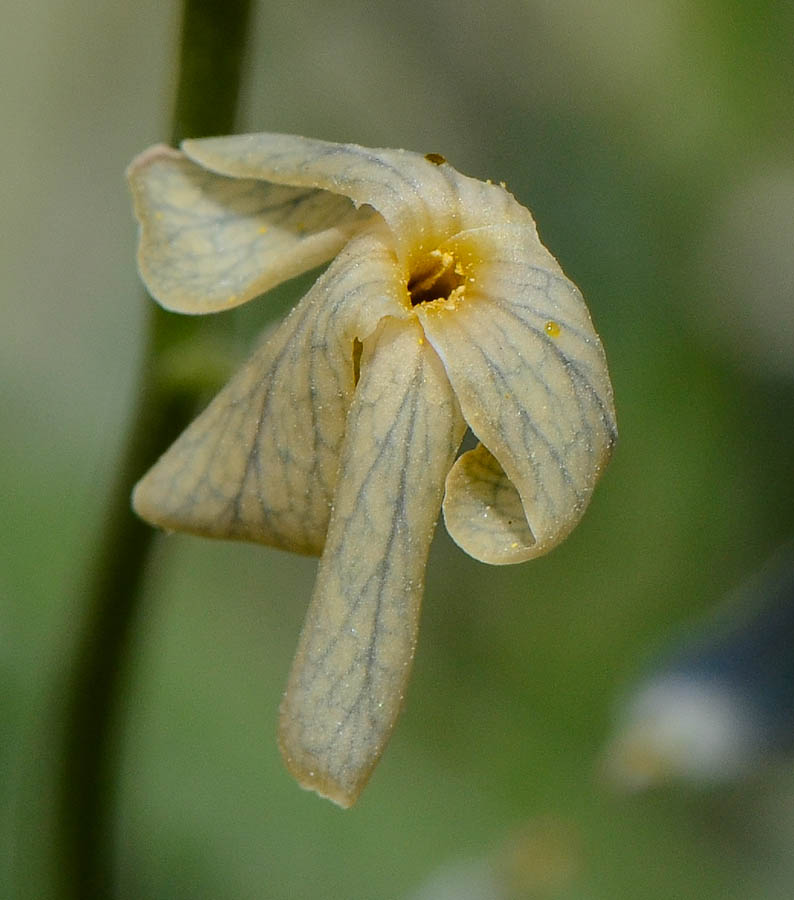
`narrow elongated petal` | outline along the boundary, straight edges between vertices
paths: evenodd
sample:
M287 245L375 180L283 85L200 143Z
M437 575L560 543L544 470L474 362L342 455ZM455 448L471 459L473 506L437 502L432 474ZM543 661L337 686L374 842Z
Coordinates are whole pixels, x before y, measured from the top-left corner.
M264 133L183 141L182 148L191 159L219 174L244 178L262 178L276 183L326 189L351 198L357 206L368 203L380 213L392 229L394 242L400 259L410 265L413 258L433 248L438 241L458 231L496 222L532 223L531 215L502 187L466 177L431 155L431 159L410 151L363 147L353 144L340 144L289 135Z
M129 167L128 177L141 230L138 259L140 272L151 294L166 308L183 313L208 313L237 306L285 280L322 263L334 256L367 216L366 210L358 213L348 199L325 191L276 185L259 180L220 177L194 163L179 152L161 145L142 153Z
M461 457L450 474L444 506L445 520L451 535L471 556L490 563L517 562L547 552L568 534L582 514L617 436L611 389L604 353L580 294L529 228L508 225L486 227L457 235L440 247L460 261L466 275L465 285L449 303L422 304L415 308L428 338L441 356L467 422L490 454L479 449ZM527 525L515 522L517 492ZM484 527L489 518L498 523L496 528Z
M346 807L353 804L381 753L399 712L413 657L426 560L441 501L443 482L466 426L441 364L414 319L404 323L388 319L364 348L360 379L349 415L334 510L314 592L281 710L280 743L287 765L300 783Z
M323 545L339 468L339 453L354 385L353 343L370 335L383 315L407 316L400 294L402 290L394 258L373 229L354 238L298 306L137 485L133 500L136 511L144 518L167 529L182 530L213 537L247 539L307 553L320 553Z

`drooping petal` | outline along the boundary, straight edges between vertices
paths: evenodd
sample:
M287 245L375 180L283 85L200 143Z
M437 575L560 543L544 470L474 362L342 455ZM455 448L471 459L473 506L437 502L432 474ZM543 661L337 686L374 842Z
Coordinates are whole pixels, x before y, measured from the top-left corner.
M369 336L383 315L407 316L400 294L403 290L394 256L378 235L378 228L354 237L303 300L136 486L133 502L138 515L159 526L213 537L247 539L306 553L318 553L322 550L338 473L339 453L354 385L353 343Z
M536 542L528 523L518 492L496 459L483 445L479 444L476 448L461 455L447 477L445 489L444 514L446 528L455 541L472 556L484 562L503 564L522 561L531 556Z
M470 427L491 454L478 450L463 455L450 473L444 505L445 520L451 535L469 555L490 563L518 562L547 552L568 534L583 513L617 436L612 395L603 349L579 292L528 227L489 226L455 236L440 247L461 262L465 284L448 302L423 303L415 308L427 336L440 355ZM512 514L519 507L510 489L517 491L528 527L516 522ZM498 524L493 528L483 526L491 516Z
M497 222L533 223L530 214L503 187L464 176L432 154L428 157L410 151L363 147L353 144L340 144L290 135L264 133L183 141L182 148L186 155L201 165L219 174L244 178L261 178L275 183L325 189L351 198L357 206L367 203L379 212L391 228L398 256L409 266L414 258L432 249L443 238L459 231Z
M349 415L335 505L313 595L281 710L280 743L287 765L300 783L346 807L353 804L379 758L400 710L414 651L426 560L439 511L444 479L466 427L441 363L414 320L400 323L388 318L364 348L360 379Z
M129 167L128 176L136 213L141 229L138 259L141 275L151 293L165 308L184 313L207 313L238 306L281 282L332 258L367 217L367 210L357 212L349 199L325 191L271 184L257 180L221 177L200 167L181 153L161 145L142 153Z

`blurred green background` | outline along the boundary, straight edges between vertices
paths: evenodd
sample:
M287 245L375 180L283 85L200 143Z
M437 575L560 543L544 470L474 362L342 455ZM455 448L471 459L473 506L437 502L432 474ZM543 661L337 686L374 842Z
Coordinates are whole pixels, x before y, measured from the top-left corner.
M794 6L789 2L498 0L490 3L311 1L255 5L254 44L247 59L241 130L294 132L327 139L439 152L464 173L505 182L536 216L542 238L583 291L605 345L614 383L621 436L618 450L581 525L563 546L542 561L491 569L458 552L440 526L430 561L418 654L405 710L391 744L358 805L347 813L297 788L281 765L275 740L277 708L313 579L314 561L266 549L174 536L159 541L150 568L125 692L117 840L119 898L259 899L465 897L442 889L440 873L473 873L463 881L474 891L481 861L519 871L520 897L601 900L608 898L789 898L794 892L794 774L787 763L722 790L673 789L619 798L600 785L596 769L617 699L657 646L705 611L794 531ZM29 900L52 896L56 728L64 680L85 614L85 582L134 397L146 312L134 265L135 232L122 175L134 154L168 135L179 27L177 2L50 1L5 9L0 70L3 94L0 376L0 492L5 536L0 545L0 895ZM227 346L241 360L267 318L296 300L306 280L217 324Z

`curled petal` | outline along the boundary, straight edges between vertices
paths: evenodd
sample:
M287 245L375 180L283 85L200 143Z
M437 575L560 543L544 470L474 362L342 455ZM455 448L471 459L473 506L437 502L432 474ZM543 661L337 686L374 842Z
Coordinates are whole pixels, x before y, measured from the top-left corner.
M535 539L529 527L519 494L512 482L508 479L499 463L483 445L479 444L476 448L463 454L458 458L447 477L443 508L447 530L457 543L471 555L481 561L493 564L504 564L523 561L533 554Z
M538 241L532 229L511 225L486 227L459 234L440 247L461 261L467 275L464 287L449 303L422 304L415 308L428 337L442 359L469 426L497 461L519 494L528 528L506 546L504 526L491 531L465 524L473 509L485 513L491 505L502 519L505 508L515 508L495 467L479 451L476 459L461 457L450 477L443 510L450 534L470 555L487 562L517 562L549 551L571 531L583 512L617 437L612 392L603 351L580 293Z
M357 212L348 199L325 191L276 185L257 180L220 177L166 146L156 146L142 154L129 166L128 175L136 216L141 226L138 260L141 275L151 293L165 308L184 313L207 313L238 306L285 280L331 259L367 217L366 210Z
M352 144L339 144L296 136L264 133L183 141L182 148L186 155L201 165L220 174L242 178L261 178L275 183L325 189L351 198L357 206L367 203L379 212L391 228L398 256L410 266L414 256L433 248L444 237L459 231L500 221L532 224L531 216L504 188L464 176L432 154L428 157L404 150L372 149Z
M221 538L243 538L306 553L318 553L322 550L338 473L340 448L354 385L354 341L366 339L383 315L406 316L394 256L373 229L354 238L290 315L136 486L133 501L137 513L149 521L165 528Z
M441 364L415 320L401 323L386 318L370 341L365 342L359 383L349 414L335 505L314 591L281 710L280 743L286 763L300 783L346 807L352 805L365 784L389 736L401 706L414 651L426 560L440 507L443 482L466 426Z

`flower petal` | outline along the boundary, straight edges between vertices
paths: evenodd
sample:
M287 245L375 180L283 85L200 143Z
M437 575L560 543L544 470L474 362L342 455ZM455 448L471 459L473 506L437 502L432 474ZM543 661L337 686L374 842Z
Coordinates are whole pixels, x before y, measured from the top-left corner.
M138 259L141 276L152 294L165 308L184 313L208 313L237 306L274 286L333 257L367 216L366 211L357 212L349 200L325 191L271 184L261 181L221 177L205 170L177 151L161 145L142 153L128 168L128 178L141 231Z
M313 595L281 710L280 743L287 766L300 783L345 807L353 805L386 744L400 709L414 652L425 565L440 506L444 479L466 427L442 366L415 320L399 322L387 318L370 341L365 342L359 382L349 414L335 505Z
M531 537L520 525L514 539L505 544L505 528L516 527L507 511L517 508L501 475L481 451L460 457L450 475L443 511L451 535L471 556L490 563L517 562L547 552L568 534L582 515L616 439L615 415L605 357L582 297L529 227L489 226L455 236L439 248L461 261L468 276L462 294L448 303L419 304L415 309L428 337L442 359L469 426L499 463L519 494ZM481 527L485 511L502 521L491 533Z
M260 178L276 183L326 189L351 198L357 206L368 203L381 214L392 230L397 251L401 260L409 265L413 256L432 250L440 240L459 231L496 222L533 223L530 214L503 187L464 176L432 154L429 158L410 151L363 147L353 144L340 144L290 135L264 133L183 141L182 148L186 155L204 167L224 175L246 178Z
M346 415L354 388L353 342L367 338L383 315L408 315L400 298L403 288L393 255L373 228L353 239L296 308L136 486L132 502L139 515L158 526L214 537L252 540L305 553L322 552L337 475Z
M443 508L446 528L455 541L470 555L481 561L493 564L504 564L523 561L533 554L535 539L527 521L519 494L496 459L483 445L479 444L476 448L461 455L447 476Z

